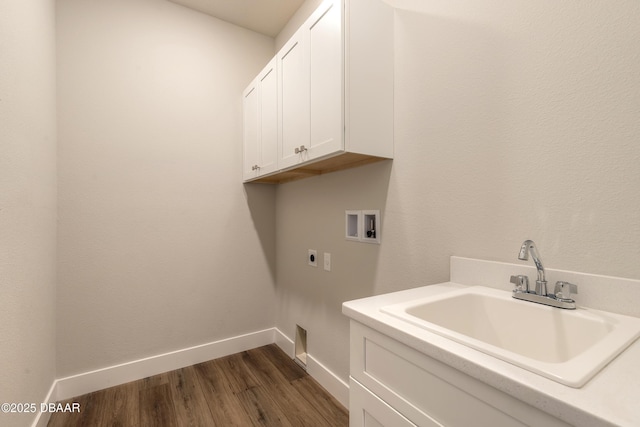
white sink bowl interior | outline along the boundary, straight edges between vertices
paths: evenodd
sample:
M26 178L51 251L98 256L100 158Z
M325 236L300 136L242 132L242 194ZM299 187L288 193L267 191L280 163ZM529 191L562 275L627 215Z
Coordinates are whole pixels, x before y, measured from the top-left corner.
M566 310L513 299L510 292L479 286L473 286L422 299L395 304L380 308L385 313L553 380L572 387L581 387L636 339L640 336L640 319L633 317L584 308Z

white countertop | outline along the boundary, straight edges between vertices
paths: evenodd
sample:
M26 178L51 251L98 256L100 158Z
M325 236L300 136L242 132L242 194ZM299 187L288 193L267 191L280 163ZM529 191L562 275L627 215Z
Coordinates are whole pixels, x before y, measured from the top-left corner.
M491 356L381 312L380 307L448 292L468 286L457 283L448 282L350 301L343 304L343 313L351 318L485 383L556 417L570 424L578 426L640 426L640 350L640 340L636 341L581 388L577 389L563 385Z

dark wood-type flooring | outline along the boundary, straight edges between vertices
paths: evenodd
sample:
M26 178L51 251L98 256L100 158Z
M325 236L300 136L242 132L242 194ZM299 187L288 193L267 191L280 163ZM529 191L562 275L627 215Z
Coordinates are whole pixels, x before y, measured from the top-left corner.
M126 427L241 426L348 426L348 411L274 344L154 376L70 399L61 403L80 402L80 413L53 413L49 422L48 427L86 427L119 426Z

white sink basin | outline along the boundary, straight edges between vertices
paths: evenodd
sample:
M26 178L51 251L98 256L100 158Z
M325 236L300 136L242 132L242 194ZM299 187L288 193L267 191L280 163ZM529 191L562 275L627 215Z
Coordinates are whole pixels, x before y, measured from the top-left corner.
M420 327L571 387L581 387L636 339L640 334L640 319L606 312L583 308L566 310L513 299L510 292L479 286L474 286L419 300L400 303L384 307L380 311Z

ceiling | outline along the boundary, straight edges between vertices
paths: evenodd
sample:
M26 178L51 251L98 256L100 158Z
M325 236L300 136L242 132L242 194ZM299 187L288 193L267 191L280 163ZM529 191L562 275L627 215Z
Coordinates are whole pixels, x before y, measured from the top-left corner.
M271 37L275 37L305 0L170 0L170 1L213 16L236 25L246 28Z

